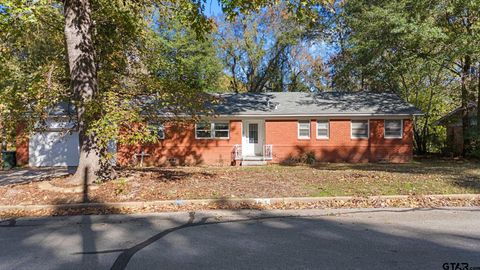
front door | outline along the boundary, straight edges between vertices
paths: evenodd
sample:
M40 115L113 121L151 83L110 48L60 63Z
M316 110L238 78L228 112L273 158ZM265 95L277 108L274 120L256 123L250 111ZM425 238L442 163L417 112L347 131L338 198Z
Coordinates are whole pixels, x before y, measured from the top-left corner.
M264 126L263 121L254 121L251 120L243 122L243 147L242 151L244 156L261 156L263 151L263 128Z

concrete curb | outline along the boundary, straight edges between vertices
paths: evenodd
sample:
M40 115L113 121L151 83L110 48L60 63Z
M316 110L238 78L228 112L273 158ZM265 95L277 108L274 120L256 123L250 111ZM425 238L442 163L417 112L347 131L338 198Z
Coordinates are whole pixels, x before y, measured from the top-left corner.
M138 209L149 207L162 206L207 205L213 204L230 205L239 204L264 205L268 205L280 203L310 203L330 201L372 200L393 200L413 198L446 199L469 200L480 200L480 194L448 194L446 195L421 195L417 196L405 195L370 196L363 197L353 196L323 197L295 197L273 198L236 198L214 199L175 200L164 200L140 202L131 202L79 203L68 204L48 205L0 205L0 211L25 211L48 210L71 209L119 209L123 208Z

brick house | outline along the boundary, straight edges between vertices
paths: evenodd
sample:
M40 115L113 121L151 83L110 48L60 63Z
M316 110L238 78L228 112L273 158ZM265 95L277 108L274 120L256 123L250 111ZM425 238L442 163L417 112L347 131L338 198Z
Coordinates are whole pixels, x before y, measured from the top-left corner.
M459 107L452 111L435 122L436 125L444 126L446 129L446 150L453 155L461 155L463 150L463 132L462 113L463 111L461 107ZM467 107L470 127L476 127L477 123L477 107L476 103L470 102Z
M145 163L151 165L178 164L221 164L284 163L293 161L306 155L314 156L318 162L409 162L413 157L413 131L412 120L413 116L422 114L419 110L392 93L382 93L360 92L356 93L336 92L306 93L298 92L284 92L280 93L234 94L220 94L221 103L214 106L216 117L197 123L184 124L180 126L175 123L166 123L159 127L159 143L150 145L118 146L117 159L120 165L126 165L138 162L138 153L142 152L148 154L144 158Z
M146 145L116 145L116 160L118 165L125 166L138 164L140 159L142 163L150 166L173 165L220 164L224 165L243 164L287 163L308 156L322 162L409 162L413 157L413 116L422 114L419 110L392 93L359 92L355 93L338 92L305 93L299 92L274 93L222 94L218 95L221 102L213 107L215 117L203 118L201 122L167 122L157 125L158 143Z

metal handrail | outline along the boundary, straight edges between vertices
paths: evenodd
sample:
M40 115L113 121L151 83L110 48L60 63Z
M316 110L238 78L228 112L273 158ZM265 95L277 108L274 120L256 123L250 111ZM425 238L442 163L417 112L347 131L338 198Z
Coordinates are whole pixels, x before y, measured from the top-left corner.
M272 160L273 158L273 145L268 144L263 146L263 160ZM241 144L235 144L234 147L233 152L233 156L234 160L241 160L243 159L242 146Z
M240 144L236 144L235 146L234 144L234 159L237 160L241 160L242 158L242 146Z
M264 159L267 160L272 160L273 158L273 146L269 144L265 144L267 145L264 145L263 154Z

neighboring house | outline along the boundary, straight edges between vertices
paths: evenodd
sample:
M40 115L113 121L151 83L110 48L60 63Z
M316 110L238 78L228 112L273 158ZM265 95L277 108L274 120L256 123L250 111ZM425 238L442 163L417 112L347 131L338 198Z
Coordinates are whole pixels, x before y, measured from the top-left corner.
M125 166L138 164L141 159L145 164L156 166L172 164L188 165L203 164L220 164L287 163L308 155L321 162L409 162L413 157L413 138L412 117L421 114L419 110L392 93L359 92L355 93L337 92L305 93L291 92L280 93L236 94L218 94L221 103L212 106L216 116L197 123L186 123L168 122L157 127L158 143L146 145L118 145L117 158L118 164Z
M461 155L463 150L463 130L462 113L463 111L461 107L459 107L454 110L435 122L436 125L446 126L446 142L447 150L456 155ZM469 122L470 126L477 126L477 108L476 104L472 102L473 103L469 103L467 108L468 110Z

